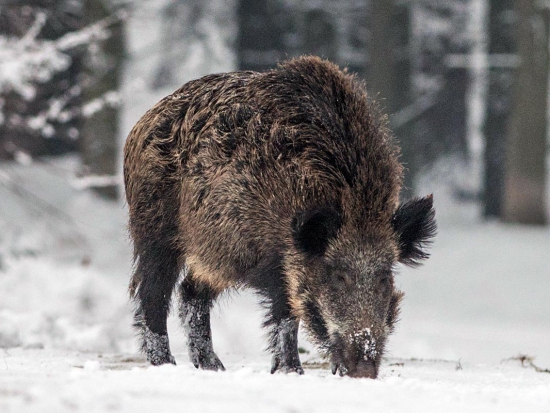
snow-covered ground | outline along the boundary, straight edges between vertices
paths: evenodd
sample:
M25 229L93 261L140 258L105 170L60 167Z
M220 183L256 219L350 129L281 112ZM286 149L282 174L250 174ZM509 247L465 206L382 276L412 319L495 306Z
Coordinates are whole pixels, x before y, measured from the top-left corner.
M179 365L150 368L139 354L131 323L131 309L125 288L130 271L130 248L125 229L125 206L104 202L70 182L77 160L70 159L27 166L0 164L0 383L0 412L130 411L141 412L173 408L187 411L268 412L357 412L373 411L472 412L550 412L550 376L510 358L523 354L532 356L537 367L550 368L550 266L550 229L477 222L475 207L455 205L435 191L440 229L427 264L418 270L401 269L397 281L406 294L399 327L389 343L388 357L377 380L340 378L332 375L303 337L305 376L269 375L270 357L262 351L266 343L260 326L262 313L253 296L245 292L222 298L213 313L214 346L228 371L217 373L198 371L188 362L182 336L176 317L170 319L171 344ZM31 193L7 191L21 186Z
M161 412L175 411L196 412L366 412L370 411L391 412L546 412L550 406L550 377L522 368L512 362L495 365L462 364L462 369L457 371L455 362L433 361L390 360L377 380L340 378L323 369L306 368L306 376L269 374L265 360L234 355L225 355L227 371L222 373L198 371L187 363L176 366L147 367L141 358L127 355L102 355L62 351L11 349L5 352L3 371L0 375L0 410L7 413L20 412Z

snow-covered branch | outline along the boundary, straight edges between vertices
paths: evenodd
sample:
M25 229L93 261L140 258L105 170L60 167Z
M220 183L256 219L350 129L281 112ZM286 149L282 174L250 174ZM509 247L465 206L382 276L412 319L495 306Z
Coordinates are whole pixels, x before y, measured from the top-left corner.
M48 108L37 115L25 118L23 122L26 126L33 130L37 130L41 132L42 136L48 137L53 134L53 129L50 122L66 123L78 117L88 118L107 107L117 107L120 103L120 93L117 91L109 91L98 97L77 107L66 107L72 98L80 94L81 90L80 86L74 86L64 94L51 100L50 100Z
M70 56L67 52L75 48L108 38L110 34L108 27L120 20L126 18L126 13L121 11L86 27L66 34L56 40L39 39L38 37L47 17L44 13L38 13L32 26L22 38L0 36L0 93L14 91L27 100L32 100L35 96L35 84L47 82L56 73L67 69L71 62Z
M71 32L66 34L54 41L55 46L57 50L64 51L70 50L82 45L86 45L95 42L109 38L111 34L108 29L109 27L118 22L127 18L127 13L123 9L111 15L77 31Z
M66 124L76 118L90 116L105 107L118 105L118 91L109 91L89 102L80 102L83 86L77 83L67 89L61 88L56 95L48 97L46 101L41 95L42 103L35 106L41 89L40 85L51 81L54 76L69 69L75 54L80 55L80 50L109 38L112 34L110 29L116 23L127 18L127 13L121 10L83 28L65 34L57 39L51 40L39 38L46 23L47 14L43 12L36 12L34 21L22 37L0 35L0 125L7 124L8 128L36 132L48 139L56 134L55 124ZM14 98L36 108L31 111L14 110L15 106L6 102ZM67 133L69 138L76 139L79 132L74 128L68 128Z
M432 93L427 93L421 96L417 99L411 104L401 109L391 116L391 124L393 128L398 129L410 122L419 117L424 113L435 105L437 101L437 93L431 92Z

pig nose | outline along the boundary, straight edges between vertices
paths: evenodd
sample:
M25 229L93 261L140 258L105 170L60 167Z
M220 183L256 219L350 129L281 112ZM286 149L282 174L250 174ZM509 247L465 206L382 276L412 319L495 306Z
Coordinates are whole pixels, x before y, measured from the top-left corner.
M368 378L375 379L377 375L376 366L372 360L360 360L354 368L348 371L348 376L356 378Z

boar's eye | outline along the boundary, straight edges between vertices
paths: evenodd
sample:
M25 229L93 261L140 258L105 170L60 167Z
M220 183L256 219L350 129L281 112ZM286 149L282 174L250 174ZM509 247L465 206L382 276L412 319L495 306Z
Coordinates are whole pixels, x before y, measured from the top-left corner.
M389 274L384 274L379 277L379 284L382 285L388 285L390 282L390 278Z
M378 284L378 291L382 292L383 293L389 292L391 288L392 280L392 275L391 271L385 271L381 273L380 273L377 278Z
M342 271L334 271L332 275L332 279L339 285L343 286L351 284L352 281L350 277L346 272Z
M341 218L339 213L330 207L319 207L299 214L293 219L292 226L292 232L296 246L300 250L310 255L318 256L323 255L330 240L335 237L341 225Z

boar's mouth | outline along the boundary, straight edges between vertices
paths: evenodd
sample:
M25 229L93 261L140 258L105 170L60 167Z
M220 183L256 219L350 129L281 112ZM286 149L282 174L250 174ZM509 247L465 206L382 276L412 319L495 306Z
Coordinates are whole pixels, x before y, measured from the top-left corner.
M339 373L341 377L346 375L350 377L357 378L368 378L373 379L377 378L378 370L374 360L366 359L362 359L353 364L348 364L348 367L343 363L332 361L331 364L331 369L333 374Z
M340 376L348 375L349 377L368 378L376 379L378 372L380 354L376 349L375 343L370 336L370 329L366 329L359 333L351 334L353 340L347 343L338 332L330 334L317 304L312 301L308 301L306 305L306 312L308 323L308 327L315 338L331 361L331 367L333 375L339 372ZM384 348L382 343L377 343L382 345L378 348ZM367 347L364 344L369 343Z
M331 362L331 370L333 375L338 372L340 376L347 376L357 378L368 378L375 379L378 374L378 365L377 361L368 355L365 355L358 344L354 343L347 345L344 342L339 336L334 337L330 352Z

